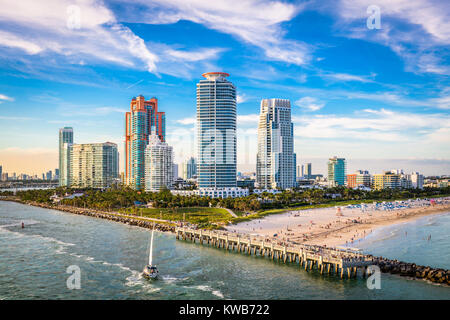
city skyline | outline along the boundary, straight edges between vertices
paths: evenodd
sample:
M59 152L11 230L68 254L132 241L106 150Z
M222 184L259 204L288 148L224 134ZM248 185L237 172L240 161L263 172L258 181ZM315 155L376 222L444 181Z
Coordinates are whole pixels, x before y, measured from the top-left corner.
M297 164L312 162L316 173L326 174L326 160L335 154L348 159L349 172L360 169L376 172L402 167L407 171L419 170L425 174L448 174L450 170L448 94L448 56L444 47L450 40L442 31L448 23L441 12L446 12L448 4L436 2L434 9L417 0L410 4L389 4L384 1L379 2L382 18L381 29L368 29L366 25L368 4L364 1L356 1L350 10L342 0L333 8L315 3L250 1L235 4L234 20L221 19L229 14L218 4L190 4L190 9L175 1L157 2L140 8L146 16L166 9L167 19L153 19L151 24L128 14L119 0L115 5L93 1L80 2L81 26L68 25L67 1L52 2L52 12L37 11L33 3L5 1L0 10L0 17L18 27L9 29L7 23L1 24L0 57L2 61L0 92L0 124L7 134L0 137L0 161L4 172L42 173L58 167L58 145L53 132L64 126L72 126L78 133L77 142L111 141L119 145L121 171L124 171L124 116L131 98L140 94L158 97L162 109L168 114L166 140L174 149L175 162L180 163L194 154L195 114L195 84L199 74L210 71L228 71L237 89L237 162L239 172L255 166L256 138L259 101L263 99L282 98L291 100ZM113 48L97 37L103 31L117 47ZM257 12L278 12L269 19L259 19ZM80 43L93 50L80 51L73 43ZM353 160L362 163L366 160L367 165L352 164ZM30 27L39 33L34 39ZM244 28L249 20L254 28ZM403 34L396 30L401 24ZM106 23L113 22L115 29ZM16 63L19 57L24 64ZM435 23L444 27L434 28Z

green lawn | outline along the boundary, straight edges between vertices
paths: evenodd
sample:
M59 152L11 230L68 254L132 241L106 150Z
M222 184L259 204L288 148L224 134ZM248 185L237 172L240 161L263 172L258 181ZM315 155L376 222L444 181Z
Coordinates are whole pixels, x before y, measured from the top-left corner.
M305 205L297 207L293 207L277 209L264 210L244 217L240 216L232 220L233 223L237 223L245 221L249 221L254 219L258 219L271 214L281 214L289 211L308 210L308 209L323 208L338 206L344 206L352 204L368 203L372 203L376 201L380 202L385 200L348 200L349 201L332 201L328 203L320 204L309 205ZM394 200L386 200L387 201L396 201Z
M173 221L183 221L183 216L185 216L185 221L193 224L197 224L205 228L209 228L214 227L210 224L226 224L234 218L224 209L218 208L192 207L187 207L185 208L172 209L168 208L129 208L120 210L120 212L140 216L166 220Z

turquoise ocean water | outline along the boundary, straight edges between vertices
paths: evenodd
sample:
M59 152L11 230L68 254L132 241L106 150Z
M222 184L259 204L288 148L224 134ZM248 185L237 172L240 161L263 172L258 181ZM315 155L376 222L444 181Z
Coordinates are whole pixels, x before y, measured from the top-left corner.
M398 276L382 274L380 290L369 290L364 279L339 279L333 276L321 276L316 272L306 272L296 264L285 264L258 257L244 255L176 240L174 235L157 232L155 237L154 260L160 271L161 279L151 282L141 278L140 273L147 260L150 234L149 230L108 221L9 202L0 201L0 299L450 299L450 288L433 284L420 280L409 280ZM426 217L407 224L392 226L377 230L366 239L353 245L373 254L415 262L421 264L449 268L450 264L450 213L437 216ZM78 266L81 271L81 289L68 289L66 283L69 275L65 270L72 265ZM23 220L25 224L24 230L19 226ZM426 239L431 233L431 241Z

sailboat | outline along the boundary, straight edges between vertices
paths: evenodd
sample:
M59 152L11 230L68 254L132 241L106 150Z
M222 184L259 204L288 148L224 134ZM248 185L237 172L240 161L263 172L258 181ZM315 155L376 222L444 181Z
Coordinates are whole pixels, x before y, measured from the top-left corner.
M152 230L150 245L149 260L148 264L144 267L143 272L143 277L149 279L156 279L158 276L158 270L155 265L154 267L152 264L152 257L153 245L154 231L154 227Z

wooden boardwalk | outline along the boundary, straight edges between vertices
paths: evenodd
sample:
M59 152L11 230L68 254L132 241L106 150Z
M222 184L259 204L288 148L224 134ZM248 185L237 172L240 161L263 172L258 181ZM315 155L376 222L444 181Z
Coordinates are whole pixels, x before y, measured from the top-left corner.
M374 264L373 257L353 250L330 248L314 245L283 243L257 236L245 235L241 235L224 231L218 231L200 230L184 227L175 227L176 239L187 240L223 249L236 251L243 254L256 255L291 263L297 263L306 270L318 269L321 274L335 274L342 278L346 276L350 278L357 276L359 268L363 277L367 274L367 267Z

